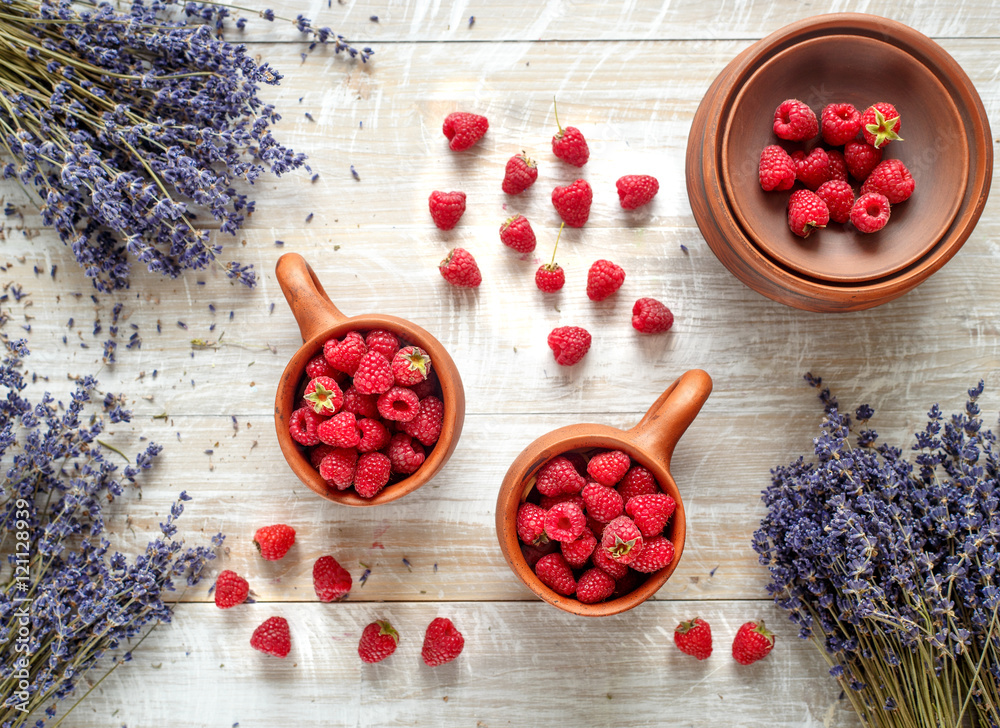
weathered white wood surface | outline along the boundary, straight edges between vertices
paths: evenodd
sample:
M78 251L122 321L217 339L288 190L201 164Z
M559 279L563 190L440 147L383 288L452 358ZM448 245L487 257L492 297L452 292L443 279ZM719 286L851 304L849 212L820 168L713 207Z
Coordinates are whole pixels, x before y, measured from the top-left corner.
M766 573L749 547L769 469L808 451L821 410L800 376L810 370L829 380L844 403L871 402L884 438L900 442L934 401L952 412L978 378L988 380L983 409L996 412L1000 398L1000 203L991 200L975 233L957 257L916 291L874 310L830 317L785 308L745 288L722 267L701 239L684 195L684 151L692 115L712 79L746 44L793 19L829 9L885 13L941 40L976 83L995 126L1000 114L995 3L895 8L885 3L626 3L550 2L311 4L278 8L288 16L303 13L378 51L367 67L316 50L304 63L294 33L249 26L255 49L286 75L270 95L285 115L277 136L310 156L318 181L298 173L257 185L258 210L227 254L255 265L262 279L255 291L238 290L213 271L182 281L163 281L137 271L132 290L113 298L125 304L120 345L136 326L144 344L99 373L104 389L124 392L136 412L132 426L116 428L111 441L131 453L143 435L166 445L162 461L144 482L142 497L123 500L116 537L132 549L144 543L181 489L194 495L180 523L190 541L229 534L218 568L230 567L249 577L258 603L222 613L211 604L206 585L183 594L174 625L159 627L127 665L102 684L64 725L150 725L167 717L188 726L363 725L611 725L625 716L633 725L855 725L820 657L766 600ZM591 420L628 428L675 377L694 366L711 372L716 390L676 451L673 467L691 524L682 562L653 602L614 619L587 622L537 603L507 568L496 544L493 515L497 489L511 459L536 436L562 425ZM451 461L433 484L379 509L344 509L317 499L290 474L273 436L273 387L300 338L272 274L278 255L292 250L306 255L343 313L383 312L407 317L434 333L453 353L469 396L464 435ZM34 387L65 393L68 375L96 372L113 299L96 306L70 255L26 208L24 221L8 218L0 246L3 282L18 281L30 296L7 303L10 334L29 324L34 367L50 375ZM533 286L533 271L550 254L558 224L548 193L579 175L596 189L592 216L585 229L564 231L559 253L569 284L557 297L543 297ZM310 579L312 562L325 552L335 555L358 579L366 564L373 572L343 605L316 604ZM423 628L437 614L452 616L468 643L457 663L431 672L417 658ZM726 654L736 626L761 614L778 630L780 643L769 660L743 671ZM398 654L379 667L362 667L354 652L361 626L388 615L405 634ZM551 157L552 95L560 101L560 120L584 130L593 154L584 170L569 169ZM674 624L697 613L713 622L717 652L707 663L682 658L669 642ZM453 109L485 113L492 123L489 134L468 153L449 153L439 124ZM553 364L544 336L559 324L583 324L595 337L583 363L567 371ZM274 613L290 618L295 647L286 662L259 656L247 644L252 627ZM453 291L439 276L435 264L456 244L473 251L485 276L477 292ZM299 542L282 562L262 563L249 542L256 527L280 520L297 527ZM671 333L642 337L629 326L631 303L646 294L662 299L678 317ZM594 305L583 294L587 266L605 256L626 268L626 285L613 299ZM432 189L463 189L470 201L460 227L443 234L430 223L425 200ZM624 173L657 174L662 190L645 212L620 210L613 182ZM504 162L522 148L540 161L540 181L527 194L511 199L499 191ZM496 232L504 218L519 211L533 221L540 247L525 260L500 245ZM23 204L19 189L3 185L3 200Z

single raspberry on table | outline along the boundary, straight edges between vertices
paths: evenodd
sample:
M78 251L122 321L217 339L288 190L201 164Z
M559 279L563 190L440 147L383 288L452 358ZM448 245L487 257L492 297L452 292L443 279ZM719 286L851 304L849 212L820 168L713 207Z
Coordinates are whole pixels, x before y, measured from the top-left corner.
M675 547L670 540L662 536L644 539L642 551L630 562L631 569L643 573L652 573L665 567L672 562L675 554Z
M563 493L572 494L578 493L586 486L586 481L578 472L574 465L567 457L557 456L545 464L538 472L535 486L540 493L545 496L555 496Z
M613 450L600 453L592 457L587 464L587 473L599 483L606 486L613 486L619 482L628 471L631 465L631 460L627 454L618 450Z
M554 247L551 261L540 266L536 272L535 277L535 282L538 289L546 293L554 293L562 289L565 283L565 272L555 261L555 257L562 231L566 223L562 223L560 227Z
M851 222L861 233L874 233L884 228L889 219L891 211L890 204L886 196L876 192L868 192L860 196L854 204L851 210L850 217Z
M318 377L334 377L338 373L328 363L324 357L320 354L310 359L305 368L305 374L310 379L314 379Z
M331 377L320 376L310 380L307 384L303 394L304 401L318 414L324 416L329 416L337 412L343 403L343 394L337 382Z
M583 489L581 494L584 500L587 514L602 523L608 523L624 513L624 505L621 495L612 488L591 480Z
M311 408L302 407L293 411L289 418L289 434L298 443L307 447L319 444L320 440L317 430L319 425L323 420L321 416L316 414Z
M879 163L871 172L863 184L861 190L862 195L871 192L876 192L885 196L891 204L897 204L906 200L912 195L915 189L915 181L904 163L898 159L888 159Z
M788 225L792 232L799 237L808 237L814 229L824 227L829 223L830 214L825 202L814 192L810 190L797 190L791 194L788 204Z
M586 565L595 549L598 542L596 537L590 529L585 527L580 535L572 541L564 541L560 542L561 548L561 552L572 569L579 569Z
M536 238L529 222L524 216L519 214L509 218L501 225L499 233L501 241L504 245L522 254L532 252L536 246Z
M626 505L631 499L640 495L659 493L660 489L654 477L650 471L641 465L634 465L628 471L617 486L618 491Z
M354 477L354 487L358 495L364 498L372 498L384 488L388 482L391 474L391 464L388 456L380 452L369 452L361 455L358 459Z
M390 434L387 428L381 421L369 418L362 418L357 420L357 426L361 433L361 437L356 447L360 454L384 449L390 442Z
M419 408L417 414L413 419L403 423L401 428L403 432L417 439L423 446L431 447L439 438L443 427L444 405L440 399L434 396L429 396L419 401Z
M439 265L440 272L447 282L459 287L476 288L482 283L482 276L477 264L471 253L462 248L454 248Z
M335 448L322 459L319 466L320 476L331 486L337 490L345 490L353 484L358 452L354 447L348 448Z
M766 629L763 620L757 622L751 621L742 625L735 636L732 647L732 653L735 660L742 665L749 665L767 656L773 650L775 639L773 634Z
M826 105L821 113L821 128L823 140L831 146L841 146L855 138L861 129L861 114L851 103L835 103Z
M454 112L445 117L442 129L444 134L449 141L449 147L454 151L462 151L469 148L485 135L489 127L489 123L487 117L466 112Z
M378 620L371 623L364 628L358 646L358 653L362 661L366 663L377 663L385 659L394 653L397 647L399 635L395 628L386 620Z
M556 186L553 190L551 197L552 203L558 213L565 224L571 227L583 227L588 220L593 197L592 187L584 179L578 179L567 186Z
M808 105L796 99L789 99L782 102L776 109L774 114L773 129L775 134L782 139L792 141L803 141L815 137L819 132L819 123L814 112Z
M547 510L545 518L545 533L551 539L563 542L571 542L580 537L586 527L586 518L581 508L573 502L562 502Z
M449 618L437 617L429 624L426 631L421 653L422 660L428 667L435 667L452 661L460 654L464 647L464 638Z
M315 592L321 602L330 602L344 599L350 592L352 585L352 578L349 572L340 565L333 556L325 555L316 560L313 567L313 583Z
M643 537L634 522L628 516L620 516L607 525L602 535L601 548L605 550L610 558L622 564L631 565L644 549Z
M607 550L603 548L595 548L592 557L592 561L595 566L600 568L607 573L616 581L623 579L630 572L630 567L613 559L609 554Z
M621 287L625 279L625 272L620 266L608 260L601 259L594 262L589 269L586 290L588 298L593 301L601 301L613 294Z
M882 151L863 141L853 140L844 145L844 159L849 172L857 181L864 182L872 171L882 160Z
M885 102L879 102L865 109L861 117L861 129L864 140L877 149L881 149L893 141L903 141L898 134L901 124L900 114L892 104Z
M253 648L270 655L283 658L289 654L291 646L291 641L289 625L285 618L276 616L268 619L257 627L251 636L250 643Z
M415 418L419 412L419 399L413 391L405 387L395 386L387 392L381 395L377 401L378 412L384 419L399 422L407 422Z
M544 584L562 596L569 596L576 591L577 584L570 567L561 553L550 553L540 558L535 565L535 573Z
M253 540L254 545L265 560L278 560L284 557L295 541L295 529L285 524L276 524L259 528L255 533Z
M524 191L534 183L538 176L538 169L535 161L522 153L511 157L506 164L504 178L502 182L502 191L508 194L517 195Z
M625 507L625 511L633 520L644 538L651 538L662 533L664 528L676 509L676 503L672 497L663 493L650 494L637 496L629 500Z
M544 529L546 510L533 503L525 502L519 506L516 517L516 530L519 538L524 544L539 545L550 541Z
M761 187L765 191L782 191L791 189L796 180L796 166L794 161L785 149L777 145L770 145L762 149L759 162L758 176Z
M404 433L396 433L391 438L386 453L390 460L392 472L408 475L416 471L425 459L425 453L422 445L410 436Z
M433 221L438 228L446 231L454 228L466 210L466 196L464 192L458 191L443 192L435 190L429 195L429 208Z
M218 576L215 584L214 599L216 606L221 609L227 609L243 603L249 594L249 582L231 570L223 570Z
M342 340L332 338L324 343L323 356L332 368L353 376L361 359L367 351L367 347L362 336L358 332L352 331L346 334Z
M558 131L552 138L552 149L555 156L571 165L578 167L584 166L589 158L589 149L583 134L577 128L568 126L564 129L559 123L556 105L554 101L554 110Z
M633 306L631 322L633 328L642 333L652 334L666 332L672 327L674 320L672 312L658 300L648 297L637 299Z
M586 604L592 604L602 602L613 594L616 582L608 573L599 568L594 567L583 573L577 583L576 596L577 600Z
M431 360L426 351L417 346L410 345L399 350L391 361L394 380L398 386L412 386L426 380L431 370Z
M816 193L824 202L827 206L831 220L840 223L848 222L855 199L853 189L848 182L838 179L831 179L821 185L816 189Z
M375 395L367 395L361 394L353 385L344 390L344 402L341 410L353 413L358 417L377 418L379 414L376 403L378 397Z
M791 156L796 167L796 176L807 188L814 190L829 178L829 157L824 149L816 147L808 155L800 150L793 152Z
M712 654L712 641L711 628L708 622L697 617L692 620L681 622L674 630L674 642L680 651L699 660L707 659Z
M381 394L389 390L394 383L394 378L390 361L380 352L373 350L368 350L360 361L353 378L353 386L362 394Z
M840 180L846 182L848 181L848 171L845 159L843 154L840 150L832 149L826 150L828 161L828 181L833 180Z
M352 448L357 446L361 438L361 432L357 425L357 418L353 413L342 411L320 424L317 429L317 433L321 441L336 448Z
M567 326L555 328L548 336L547 341L549 347L553 352L556 363L565 366L570 366L579 362L589 350L591 343L591 334L581 327Z
M365 338L365 342L367 349L377 351L391 362L401 346L398 337L391 332L381 329L375 329L368 332Z
M659 183L655 177L648 175L626 175L617 180L616 185L621 207L627 210L634 210L650 202L659 190Z

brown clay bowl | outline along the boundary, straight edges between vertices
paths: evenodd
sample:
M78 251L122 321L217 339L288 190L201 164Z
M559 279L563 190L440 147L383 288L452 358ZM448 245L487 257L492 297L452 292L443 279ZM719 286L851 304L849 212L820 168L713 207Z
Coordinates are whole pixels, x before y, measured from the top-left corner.
M989 125L980 97L962 69L939 45L911 28L874 15L831 14L798 21L753 44L732 61L711 86L695 115L687 151L687 187L694 216L711 249L725 266L749 287L779 302L811 311L848 311L873 307L899 296L917 286L954 256L974 229L987 199L992 175L992 144ZM888 145L884 156L903 159L918 183L912 200L894 206L891 221L881 232L867 236L835 223L804 240L792 236L785 219L786 193L764 193L757 182L757 163L762 146L778 142L768 123L778 103L789 97L801 98L819 113L825 104L842 99L862 108L878 100L893 101L903 116L902 141ZM868 68L888 69L876 81Z
M322 498L348 506L376 506L396 500L424 485L443 467L455 449L463 427L465 408L464 388L456 365L442 344L424 329L404 319L392 315L370 314L347 317L334 306L312 269L301 255L288 252L278 260L276 267L277 280L297 322L304 343L290 359L278 383L275 400L275 424L278 441L283 455L298 478ZM352 490L332 491L310 462L304 449L292 439L289 433L289 418L297 405L306 363L323 350L323 345L330 337L341 337L351 330L367 331L373 329L385 329L427 351L439 381L445 413L440 438L417 471L403 479L388 485L371 499L361 498Z
M582 616L605 616L620 613L636 606L650 597L670 578L682 555L686 532L685 512L679 490L670 472L670 461L677 442L695 418L712 390L712 382L708 374L700 370L692 370L685 373L661 394L636 426L626 431L600 424L576 424L554 430L538 438L524 449L510 465L499 491L495 515L497 535L502 552L510 567L526 586L543 600L565 611ZM668 566L652 574L633 591L611 600L595 604L585 604L573 598L560 595L541 582L522 554L516 528L517 509L527 498L533 486L533 477L543 465L556 456L572 451L592 448L618 449L625 452L634 462L647 468L654 475L662 490L675 500L676 508L665 533L675 547L675 557Z

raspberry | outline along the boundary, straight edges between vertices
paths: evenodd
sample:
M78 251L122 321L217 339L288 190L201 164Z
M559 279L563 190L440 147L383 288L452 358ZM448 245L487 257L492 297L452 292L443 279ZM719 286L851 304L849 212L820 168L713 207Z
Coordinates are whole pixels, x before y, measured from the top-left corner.
M319 444L320 440L317 431L318 426L323 419L309 408L303 407L294 411L289 418L289 433L296 442L307 447Z
M795 99L788 99L780 104L775 111L773 127L774 132L779 138L792 141L804 141L816 136L819 132L819 123L813 110L807 104Z
M331 602L345 598L351 590L352 584L352 578L349 572L345 569L331 556L327 555L316 560L313 569L313 579L314 589L320 602Z
M343 411L318 425L317 432L321 441L336 448L352 448L357 446L361 438L361 432L357 425L356 416L352 413Z
M624 513L624 505L621 495L614 489L596 482L591 481L583 489L582 494L588 515L602 523L608 523Z
M320 376L309 381L303 393L304 400L318 415L327 416L334 414L343 404L343 394L338 384L332 377Z
M223 570L218 577L215 585L214 598L216 606L221 609L227 609L243 603L249 594L249 585L247 580L230 570Z
M673 561L675 550L673 543L665 537L656 536L644 540L642 550L630 563L631 568L642 573L652 573L665 567Z
M855 138L861 129L861 113L850 103L838 103L836 104L828 104L821 112L821 122L823 141L832 146L840 146Z
M442 129L444 134L449 141L449 147L454 151L462 151L468 149L484 136L490 126L486 117L466 112L453 112L445 118Z
M387 620L379 620L366 626L359 641L358 654L362 661L366 663L377 663L387 658L395 652L399 638L398 633Z
M593 301L601 301L613 294L621 287L625 278L625 272L621 267L610 261L601 259L594 262L589 269L586 292L589 299Z
M538 545L524 544L520 545L521 552L530 568L534 570L537 563L543 556L559 551L560 547L559 542L551 541L547 541Z
M586 527L586 519L580 507L574 503L564 502L554 506L547 511L545 519L545 533L551 539L563 542L571 542L580 537Z
M453 229L459 221L466 209L466 196L464 192L458 191L445 192L434 190L429 197L429 208L433 221L438 228L445 231Z
M796 178L812 191L829 179L829 157L824 149L816 147L807 155L802 151L795 151L791 155L796 167Z
M796 166L790 155L781 147L777 145L769 145L762 150L759 163L758 175L760 184L764 191L782 191L791 189L796 180Z
M364 453L359 457L355 471L354 480L354 486L357 494L363 498L372 498L385 487L390 477L391 465L388 456L379 452Z
M435 667L453 660L460 654L464 646L464 637L455 627L449 618L434 618L427 628L421 652L421 656L425 664L430 667Z
M641 465L634 465L626 474L616 488L626 504L633 498L640 495L659 493L660 489L652 473Z
M519 506L516 518L516 530L519 538L524 544L539 545L550 541L544 529L546 510L537 505L526 501Z
M809 190L797 190L791 194L788 204L788 221L789 227L794 234L803 238L808 237L815 228L825 227L829 221L830 215L825 203L816 193Z
M605 548L595 548L592 557L593 564L607 573L616 581L622 579L628 574L630 570L629 566L614 560Z
M553 190L551 197L552 203L558 213L565 224L571 227L582 227L588 220L593 197L592 187L584 179L578 179L569 185L563 186L556 186Z
M361 433L361 438L357 446L358 451L361 453L371 452L383 449L390 443L390 433L383 423L377 420L368 418L357 419L357 426Z
M377 403L378 411L384 419L401 422L407 422L415 418L419 411L419 399L413 391L405 387L395 386L378 398Z
M642 535L632 520L626 516L620 516L607 525L602 536L601 548L606 551L610 558L622 564L632 564L641 553L644 547Z
M393 333L388 331L379 329L368 331L368 333L365 337L365 341L367 349L377 351L391 362L401 346L399 340Z
M426 458L423 448L419 442L414 442L410 436L404 433L395 433L390 440L387 453L390 460L391 470L396 473L408 475L416 471Z
M734 639L732 647L732 653L735 660L742 665L748 665L761 659L770 653L774 645L774 635L766 629L763 621L757 622L750 621L740 627Z
M398 351L391 361L392 371L395 383L400 386L411 386L426 380L431 369L431 359L422 348L415 346L406 346Z
M394 379L390 362L384 355L377 351L369 350L361 359L353 377L353 385L360 394L382 394L392 387Z
M335 450L332 446L321 443L319 445L312 447L309 451L309 459L312 466L318 470L321 462L326 456Z
M631 322L634 329L642 333L652 334L666 332L672 327L674 320L673 314L664 304L653 298L645 297L637 300L633 305Z
M861 131L865 141L876 149L880 149L893 141L903 141L898 134L901 124L900 115L892 104L884 102L879 102L867 108L861 117Z
M444 403L436 397L430 396L419 401L419 408L416 416L411 420L402 424L402 431L415 438L423 445L429 447L436 443L442 431L444 414Z
M840 180L846 182L848 181L848 171L844 155L840 150L826 150L828 161L828 180Z
M861 190L862 195L871 192L876 192L885 196L890 204L897 204L906 200L911 196L915 188L915 181L903 162L897 159L887 159L878 164L871 172L863 184Z
M854 203L854 193L849 183L838 179L825 182L817 188L816 193L828 207L830 219L839 223L844 223L849 219L851 210Z
M536 180L538 176L538 171L536 162L528 157L523 153L512 156L506 164L502 188L503 192L513 195L519 194L531 186Z
M541 495L550 496L555 496L562 493L575 494L580 492L586 484L586 480L580 475L569 459L563 456L557 456L544 465L538 472L535 486Z
M607 524L604 522L599 521L591 515L587 514L587 528L599 539L600 539Z
M659 190L659 184L657 178L647 175L626 175L617 180L616 185L621 207L627 210L634 210L650 202Z
M251 636L250 643L253 648L270 655L283 658L289 654L291 646L290 632L287 620L281 617L271 617L257 627Z
M572 541L565 542L560 542L561 546L561 552L571 568L578 569L586 565L597 545L597 539L589 529L585 527L579 537Z
M473 288L480 286L482 280L481 273L472 255L463 248L454 248L438 266L442 275L450 284L460 287Z
M712 654L712 639L710 625L699 616L692 620L682 622L675 628L674 637L675 644L683 653L693 656L700 661L706 659Z
M554 110L558 131L552 138L552 149L555 156L571 165L578 167L584 166L589 158L589 150L583 134L577 128L568 126L564 129L559 123L556 105L554 101Z
M554 496L541 496L539 505L547 511L556 505L563 503L571 503L577 506L582 510L585 506L582 496L576 493L561 493Z
M577 585L570 567L561 553L550 553L540 558L535 565L535 572L541 582L560 595L569 596L575 592Z
M338 490L345 490L353 484L354 474L358 456L357 450L353 448L334 448L329 454L324 457L319 466L319 472L322 478L330 485Z
M882 194L875 192L869 192L861 195L854 204L850 213L850 221L861 233L874 233L886 226L890 216L890 204L888 199Z
M536 246L536 238L528 220L522 215L517 215L507 219L501 226L499 232L501 241L504 245L522 254L532 252Z
M291 527L284 524L278 524L259 528L254 535L253 543L265 560L278 560L284 557L295 541L295 530Z
M878 165L882 158L882 151L863 141L849 141L844 148L844 156L846 165L849 172L854 178L861 182L865 181L873 169Z
M587 465L587 473L599 483L606 486L613 486L621 480L630 468L631 462L629 456L621 451L606 451L591 458Z
M305 368L305 374L310 379L314 379L318 377L334 377L336 374L336 370L329 366L325 359L322 355L318 355L309 360Z
M367 350L364 340L359 333L351 331L344 336L343 340L331 339L324 344L324 356L327 361L334 369L353 375Z
M581 603L590 604L601 602L611 596L615 587L615 580L608 574L600 568L591 568L582 574L577 583L576 597Z
M437 385L436 377L431 372L426 379L409 387L421 400L429 396L436 396L441 393Z
M353 385L344 390L344 396L343 411L351 412L359 417L377 418L379 414L376 403L378 397L374 395L367 395L361 394Z
M556 363L565 366L570 366L579 362L589 350L591 343L591 335L584 328L572 326L565 326L554 329L548 336L547 341L549 347L553 352Z
M671 496L661 493L637 496L629 500L625 507L625 511L633 520L643 537L647 539L660 535L676 508L676 503Z
M536 272L535 277L536 286L542 291L546 293L554 293L560 290L565 284L565 274L563 270L555 261L555 256L565 223L562 223L554 246L552 258L549 263L541 265Z
M626 575L620 579L616 580L615 590L612 593L611 598L614 599L623 596L632 592L645 581L646 575L635 571L629 568Z

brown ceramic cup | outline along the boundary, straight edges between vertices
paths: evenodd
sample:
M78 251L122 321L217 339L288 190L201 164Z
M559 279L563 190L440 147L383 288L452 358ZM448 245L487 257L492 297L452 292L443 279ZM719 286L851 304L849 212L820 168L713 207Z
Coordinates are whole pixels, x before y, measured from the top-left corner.
M605 616L620 613L636 606L652 596L670 577L682 556L686 532L685 512L680 493L670 471L670 461L677 442L695 418L712 390L712 380L705 371L692 370L685 373L665 390L633 429L623 430L600 424L576 424L554 430L538 438L521 452L510 466L499 491L495 515L497 535L503 555L511 568L526 586L543 600L565 611L582 616ZM636 463L651 471L663 491L675 500L676 508L664 534L675 546L675 555L671 564L652 574L633 591L605 602L588 604L560 595L541 582L524 557L516 528L517 511L533 489L535 473L551 459L565 453L593 448L622 450Z
M370 314L346 317L330 300L312 269L301 255L289 252L279 259L276 266L277 279L298 325L304 343L291 358L278 382L275 403L275 424L278 441L283 455L298 478L321 497L348 506L373 506L391 502L415 490L430 480L445 464L455 449L463 427L465 408L464 388L456 365L442 344L424 329L404 319L392 315ZM298 405L307 362L321 352L326 341L333 337L341 337L350 331L366 331L384 328L409 343L423 348L429 355L440 386L444 410L444 419L440 437L418 470L404 479L391 483L371 499L362 498L352 489L338 491L331 489L310 462L306 450L292 439L289 432L289 418Z

